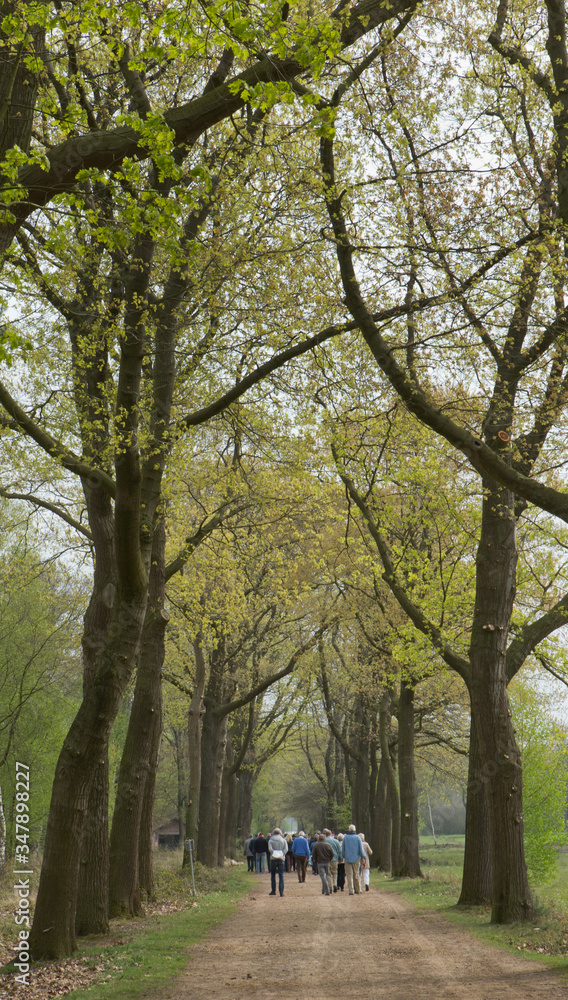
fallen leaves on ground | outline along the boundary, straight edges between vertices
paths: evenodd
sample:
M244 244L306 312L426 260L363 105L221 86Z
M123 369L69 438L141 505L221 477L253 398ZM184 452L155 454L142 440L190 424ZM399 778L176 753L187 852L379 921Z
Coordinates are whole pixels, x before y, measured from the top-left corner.
M76 989L85 989L96 981L101 979L106 970L104 966L95 966L83 959L72 958L61 962L50 962L30 970L28 984L18 982L15 975L6 974L0 975L0 992L2 1000L14 997L21 997L25 996L26 1000L51 1000L55 998L64 996Z
M29 985L16 980L16 973L0 973L0 1000L9 1000L13 997L25 998L25 1000L49 1000L65 996L74 990L84 989L120 970L118 966L112 964L113 959L109 956L107 962L86 956L75 956L62 961L44 963L30 968ZM179 900L146 905L146 917L171 913L197 904ZM0 945L0 968L14 959L16 938L14 941ZM112 931L102 947L125 944L124 940L113 937ZM130 931L135 932L137 924L134 920L129 927ZM141 920L138 926L143 927L145 922ZM98 938L100 944L105 939Z

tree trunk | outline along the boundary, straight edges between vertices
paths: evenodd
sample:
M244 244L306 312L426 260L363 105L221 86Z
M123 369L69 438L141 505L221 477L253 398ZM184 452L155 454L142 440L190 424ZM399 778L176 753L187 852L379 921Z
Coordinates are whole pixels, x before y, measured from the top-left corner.
M391 756L389 745L389 732L391 695L387 690L382 697L379 716L379 728L382 762L384 761L387 779L388 795L390 803L391 819L391 843L390 847L391 859L391 867L393 871L399 867L400 849L400 804L394 763Z
M3 804L2 790L0 785L0 874L6 869L7 852L6 848L7 842L7 831L6 822Z
M181 739L176 748L177 786L177 813L179 828L179 842L180 846L184 844L186 837L186 822L188 802L188 779L186 755L183 743L188 735L186 730L180 734Z
M369 830L370 819L369 812L369 722L361 696L359 696L355 713L355 739L357 751L352 772L352 803L353 821L359 831Z
M206 704L206 711L203 719L201 781L199 809L199 828L202 833L199 840L199 860L208 867L216 867L223 861L219 857L219 839L222 781L225 758L228 720L226 714L220 717L214 710L212 704Z
M398 751L401 821L401 835L400 852L397 869L393 868L393 874L400 877L422 877L419 858L418 814L418 798L416 785L414 761L414 687L403 679L400 688L398 719L399 734Z
M369 822L367 839L373 852L375 866L378 861L377 836L377 809L376 805L378 790L378 780L379 768L377 756L377 746L376 741L372 739L370 745L370 766L369 789Z
M237 773L230 775L229 781L228 798L225 825L225 847L224 856L237 861L237 841L244 839L242 832L238 827L238 810L239 788L240 781Z
M148 775L144 788L144 798L142 807L138 854L139 852L139 887L148 900L155 900L155 891L153 875L153 822L156 776L157 773L162 725L161 717L155 719L155 728L152 753Z
M238 814L238 789L239 781L238 776L234 769L235 761L235 756L230 738L228 737L226 747L226 766L223 773L219 849L219 855L221 862L226 858L236 859L236 849Z
M110 630L109 643L99 658L100 666L93 684L89 686L66 738L56 766L39 887L30 939L31 955L36 960L57 959L72 953L76 946L75 918L82 831L89 800L90 789L97 768L104 759L112 726L137 659L139 641L145 614L146 593L122 600Z
M87 815L83 830L75 923L77 935L106 934L109 930L108 910L109 890L109 846L108 827L109 793L108 785L109 779L108 748L105 748L104 758L97 768L90 791Z
M241 832L243 842L248 836L252 834L252 793L256 776L252 768L246 767L239 772L239 794L238 817L238 827Z
M32 71L29 67L33 61L29 57L42 56L44 51L45 31L40 25L34 25L30 28L22 24L24 30L21 42L9 37L0 28L0 159L4 158L7 151L17 144L25 153L29 151L34 113L40 79L38 73ZM12 0L6 0L0 4L0 25L7 19L24 10L26 6Z
M336 737L334 742L335 762L335 799L338 809L342 807L345 801L346 789L346 774L345 761L341 745ZM337 724L339 730L341 727L341 718L338 717ZM334 830L337 831L337 821Z
M219 864L223 865L225 857L227 856L227 833L228 811L230 792L231 775L229 773L230 765L232 761L230 750L230 739L226 740L226 749L225 764L221 780L221 790L219 816L219 829L218 856Z
M487 784L482 780L481 761L478 745L477 728L472 724L470 728L470 738L466 814L465 849L461 893L457 905L485 905L491 902L492 887L489 818L486 798Z
M110 874L109 913L112 918L125 915L137 916L143 913L139 874L139 856L140 828L145 788L149 775L155 742L161 732L162 700L162 679L161 674L165 652L165 631L169 617L164 608L165 576L165 529L161 519L154 530L149 591L149 604L143 633L135 688L129 723L118 776L117 791L110 838Z
M485 476L481 535L477 556L476 600L470 652L472 676L471 693L472 724L476 727L480 757L480 777L487 787L490 827L492 874L492 923L503 923L530 918L534 912L528 881L524 853L522 803L522 770L520 753L515 737L507 695L506 650L514 598L517 555L512 494Z
M109 828L108 747L106 747L97 768L90 793L85 826L82 836L81 856L78 880L76 924L76 933L80 935L107 933L109 929L108 915L109 865ZM90 526L95 545L93 588L85 614L82 641L83 663L83 692L95 682L97 661L108 639L116 586L116 569L114 557L114 520L111 502L105 491L98 485L83 481Z
M203 699L206 676L206 665L201 633L194 639L195 673L195 683L192 697L188 711L189 782L186 821L186 837L193 840L196 853L199 848L199 806L201 782L201 743L202 721L205 710ZM189 856L184 847L183 865L189 864Z
M391 835L392 813L388 784L388 766L385 759L381 757L377 780L377 789L375 799L375 814L374 818L375 838L377 846L375 853L376 863L379 868L384 871L391 871Z

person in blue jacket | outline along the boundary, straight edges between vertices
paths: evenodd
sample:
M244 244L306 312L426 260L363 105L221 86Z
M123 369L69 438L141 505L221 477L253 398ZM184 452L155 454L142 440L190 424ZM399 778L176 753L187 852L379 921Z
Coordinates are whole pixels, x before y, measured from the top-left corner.
M304 883L305 881L307 864L310 856L310 850L308 840L306 839L304 831L300 831L293 841L292 849L296 862L296 868L299 883Z
M349 827L348 832L344 837L341 846L341 851L345 864L345 872L348 884L349 894L360 894L361 890L360 886L359 869L361 860L366 858L365 851L361 840L357 834L355 825L351 824Z

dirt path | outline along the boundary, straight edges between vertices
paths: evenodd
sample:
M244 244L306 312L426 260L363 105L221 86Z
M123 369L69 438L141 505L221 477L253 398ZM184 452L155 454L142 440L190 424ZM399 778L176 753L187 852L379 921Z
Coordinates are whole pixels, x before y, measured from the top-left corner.
M185 975L153 1000L273 1000L387 1000L516 1000L568 1000L568 990L546 967L481 943L438 915L414 913L411 905L398 896L373 888L360 896L349 896L347 891L323 898L320 879L309 874L305 885L300 885L293 874L286 876L285 897L269 897L269 877L258 876L258 888L241 902L236 913L190 951L191 960Z

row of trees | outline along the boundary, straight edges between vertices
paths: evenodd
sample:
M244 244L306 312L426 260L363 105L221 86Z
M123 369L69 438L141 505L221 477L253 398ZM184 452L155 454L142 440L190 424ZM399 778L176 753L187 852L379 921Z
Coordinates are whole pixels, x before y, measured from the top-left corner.
M523 664L566 620L561 530L540 512L567 521L561 442L566 396L565 224L565 14L560 3L435 6L419 12L414 2L314 5L270 3L257 12L222 4L148 3L109 10L95 1L51 4L5 0L0 28L5 351L14 362L0 386L7 494L55 514L93 555L92 590L83 622L83 698L56 767L31 944L35 957L58 957L74 949L76 930L106 929L109 913L137 910L140 889L151 890L149 839L162 714L162 674L168 629L174 653L167 676L190 697L190 783L188 826L208 863L217 864L223 845L221 814L235 817L234 783L252 743L255 722L288 700L286 689L264 694L305 661L318 683L328 730L348 761L355 814L383 840L389 788L394 870L417 873L417 816L413 758L416 689L443 664L467 685L471 708L466 866L461 901L491 900L494 921L532 915L523 846L522 767L506 689ZM136 672L109 836L108 747L111 728ZM399 811L388 729L394 701L398 712ZM332 682L340 664L354 691L351 720ZM334 489L339 479L351 508L347 530ZM526 579L520 574L518 537L526 538Z

